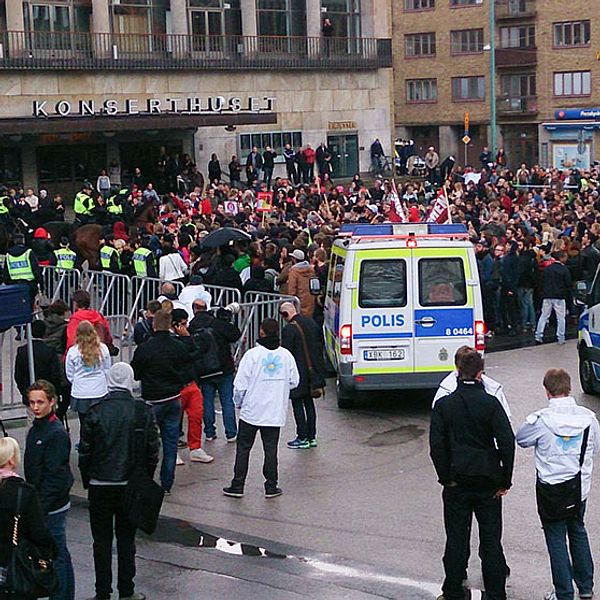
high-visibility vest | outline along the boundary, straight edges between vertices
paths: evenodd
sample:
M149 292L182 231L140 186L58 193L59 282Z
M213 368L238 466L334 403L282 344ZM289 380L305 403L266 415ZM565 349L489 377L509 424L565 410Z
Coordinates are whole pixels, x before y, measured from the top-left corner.
M67 269L74 269L76 260L77 256L76 253L69 248L61 248L54 251L57 263L57 267Z
M100 259L101 265L103 270L110 270L111 266L111 261L112 255L116 253L117 257L117 264L120 265L119 256L117 250L113 247L108 245L104 245L100 250Z
M141 247L136 249L133 255L133 262L135 273L137 277L148 277L148 265L147 261L148 257L152 255L152 253L148 248Z
M9 214L9 209L5 204L5 200L9 199L9 197L7 196L3 196L1 197L0 198L0 215L5 215Z
M116 196L113 195L107 199L106 206L107 210L110 214L119 215L123 213L123 209L122 205L116 205L115 200Z
M18 256L14 256L10 254L6 253L5 265L8 271L11 280L19 280L32 281L36 279L34 275L30 257L31 253L31 249L27 249L24 253Z
M92 215L91 208L92 200L90 196L82 191L81 191L75 196L74 205L74 211L76 215L90 216Z

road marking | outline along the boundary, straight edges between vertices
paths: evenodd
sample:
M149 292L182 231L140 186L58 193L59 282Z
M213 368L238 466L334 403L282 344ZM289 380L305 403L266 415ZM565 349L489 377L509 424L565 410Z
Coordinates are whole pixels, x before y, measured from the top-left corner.
M440 584L413 580L408 578L392 576L365 571L352 567L345 566L310 558L305 558L303 562L322 572L334 575L357 579L370 580L408 587L412 587L430 593L435 599L441 593L440 588ZM472 590L472 600L481 600L481 591L477 590Z

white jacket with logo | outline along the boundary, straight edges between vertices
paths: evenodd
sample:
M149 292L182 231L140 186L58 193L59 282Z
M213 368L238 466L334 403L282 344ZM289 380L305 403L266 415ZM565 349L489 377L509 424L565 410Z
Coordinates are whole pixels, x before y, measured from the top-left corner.
M516 441L522 448L535 447L536 470L541 481L550 484L561 483L574 477L579 472L579 462L584 430L589 426L590 430L586 452L582 469L582 500L586 499L590 491L593 465L593 454L600 452L600 426L594 412L582 406L578 406L572 396L557 398L551 398L548 406L529 415L516 433Z
M234 402L236 406L241 407L240 418L251 425L264 426L283 427L286 422L290 391L299 385L299 375L294 357L288 350L280 346L274 350L258 345L242 356L234 382Z

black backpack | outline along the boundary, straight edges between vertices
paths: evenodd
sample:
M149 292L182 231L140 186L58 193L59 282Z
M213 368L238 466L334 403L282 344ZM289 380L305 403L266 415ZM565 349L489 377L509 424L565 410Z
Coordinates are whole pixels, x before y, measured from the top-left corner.
M221 374L222 370L219 354L219 347L217 341L215 332L209 328L200 328L193 333L193 337L198 347L204 350L200 357L196 359L195 364L198 378L204 378Z

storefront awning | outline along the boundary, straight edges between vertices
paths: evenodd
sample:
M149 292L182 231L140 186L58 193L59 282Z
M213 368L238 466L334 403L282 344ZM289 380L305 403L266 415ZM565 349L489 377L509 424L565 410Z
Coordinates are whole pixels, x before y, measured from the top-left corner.
M224 114L172 114L109 116L101 115L90 117L61 117L0 119L0 135L13 135L52 134L83 132L113 132L168 129L187 129L212 126L235 126L253 124L277 124L277 112L268 112L255 114L235 113Z

